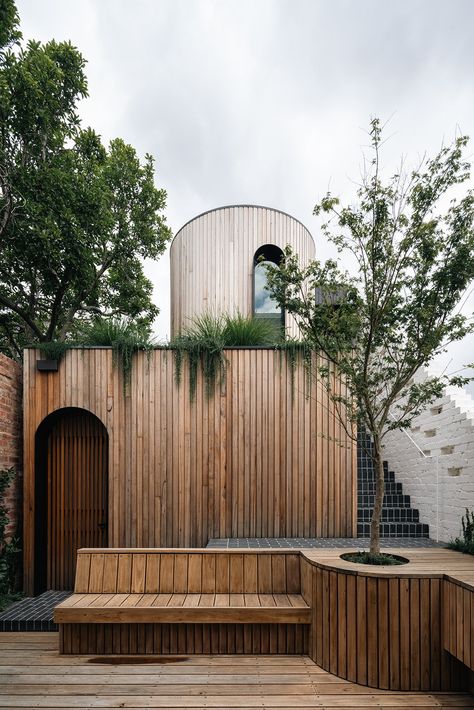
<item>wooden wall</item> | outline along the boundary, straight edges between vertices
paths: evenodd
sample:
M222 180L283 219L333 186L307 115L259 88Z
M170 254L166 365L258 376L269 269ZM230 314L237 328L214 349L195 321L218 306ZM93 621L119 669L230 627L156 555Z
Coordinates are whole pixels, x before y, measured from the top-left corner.
M238 310L245 315L253 315L253 275L254 255L258 248L267 244L275 245L283 250L288 243L298 255L302 265L306 265L315 255L315 245L312 236L305 226L293 217L278 210L252 205L238 205L214 209L196 217L183 226L175 236L170 249L171 305L171 332L174 336L196 315L206 311L217 313ZM292 316L286 315L287 332L296 338L299 332Z
M356 532L356 470L355 447L338 422L322 384L315 380L308 382L303 365L298 366L291 385L291 367L285 355L270 349L227 349L228 375L209 400L200 375L194 402L189 399L189 375L185 366L181 386L176 386L173 353L162 350L153 351L149 360L143 352L135 357L130 386L124 396L121 373L114 367L110 348L67 350L57 372L47 373L35 370L39 351L25 350L24 377L25 555L26 591L32 592L34 573L35 462L35 431L48 414L64 407L80 407L92 412L105 424L109 435L109 547L204 546L211 537L353 536Z
M468 579L470 583L464 584L460 581L449 577L444 583L444 630L445 648L474 673L474 575L472 571ZM474 681L474 677L471 673L471 680Z
M302 593L306 602L312 606L313 619L310 633L308 654L317 665L341 678L370 687L398 691L432 691L467 690L469 681L467 669L447 653L443 618L446 614L444 581L441 573L405 573L386 568L380 573L337 569L338 559L327 564L302 563Z

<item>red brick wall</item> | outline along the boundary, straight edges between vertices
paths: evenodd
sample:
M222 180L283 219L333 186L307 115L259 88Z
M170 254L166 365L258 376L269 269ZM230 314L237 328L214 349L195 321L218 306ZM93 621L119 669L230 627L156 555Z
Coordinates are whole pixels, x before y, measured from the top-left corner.
M0 353L0 469L15 467L19 474L16 479L6 492L7 507L9 511L10 521L6 531L7 536L16 535L21 521L22 493L22 369L19 364Z

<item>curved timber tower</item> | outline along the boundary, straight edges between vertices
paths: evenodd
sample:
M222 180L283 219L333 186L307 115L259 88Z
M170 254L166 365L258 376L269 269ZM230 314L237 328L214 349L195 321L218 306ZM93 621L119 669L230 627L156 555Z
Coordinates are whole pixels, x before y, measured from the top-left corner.
M190 220L175 235L170 249L171 271L171 335L176 335L188 324L192 318L205 312L219 313L240 311L243 315L269 318L273 320L280 319L289 336L297 336L298 332L293 319L280 311L265 289L265 272L260 259L278 264L285 247L288 243L299 256L301 263L305 264L315 256L315 249L312 235L303 224L289 215L276 209L251 205L236 205L213 209Z

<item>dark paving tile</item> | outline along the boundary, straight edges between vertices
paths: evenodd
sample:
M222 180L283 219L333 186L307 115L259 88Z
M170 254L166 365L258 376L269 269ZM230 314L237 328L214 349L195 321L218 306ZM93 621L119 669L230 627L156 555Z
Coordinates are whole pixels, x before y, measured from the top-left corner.
M72 594L70 591L48 591L36 597L28 597L16 602L7 609L0 613L0 631L56 631L58 627L53 623L53 613L55 606Z
M311 548L354 548L359 549L368 547L370 539L362 538L284 538L280 539L270 538L233 538L213 539L209 540L207 547L216 548L275 548L284 547L300 549ZM381 539L381 546L385 548L395 547L406 548L417 547L421 548L438 547L444 547L444 543L437 542L428 538L414 537L392 537Z

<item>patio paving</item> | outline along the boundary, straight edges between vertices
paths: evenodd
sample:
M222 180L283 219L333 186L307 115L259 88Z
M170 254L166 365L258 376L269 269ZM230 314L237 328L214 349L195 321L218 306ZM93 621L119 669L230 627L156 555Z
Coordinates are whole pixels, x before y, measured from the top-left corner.
M207 547L216 548L293 548L297 549L318 548L352 548L358 550L369 548L370 538L218 538L209 540ZM381 548L418 548L445 547L445 543L435 541L428 538L421 538L394 537L381 539Z
M36 632L47 631L56 631L58 627L53 622L53 611L56 606L73 592L67 591L48 591L36 597L27 597L16 602L6 610L0 613L0 632L21 631L32 631Z

